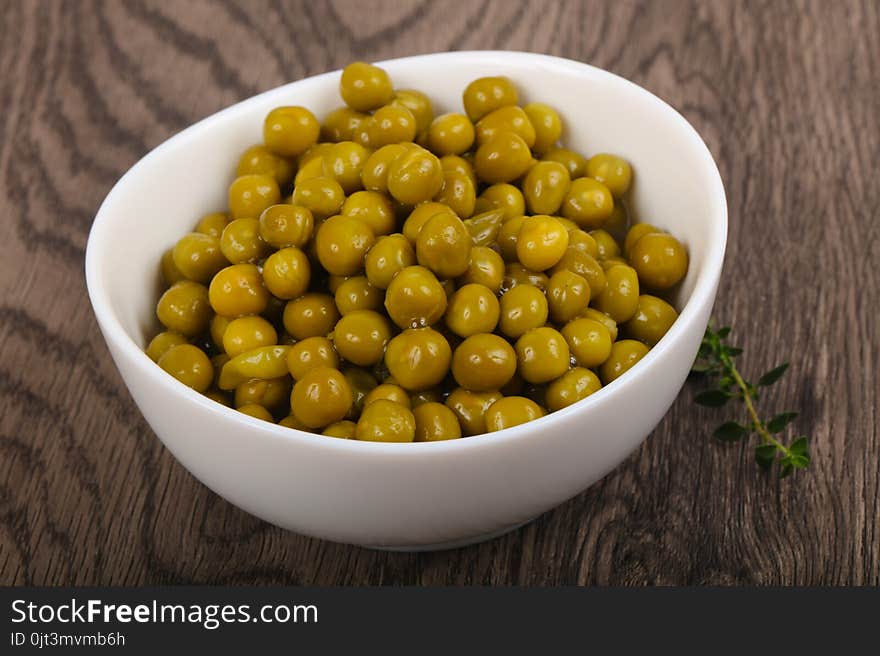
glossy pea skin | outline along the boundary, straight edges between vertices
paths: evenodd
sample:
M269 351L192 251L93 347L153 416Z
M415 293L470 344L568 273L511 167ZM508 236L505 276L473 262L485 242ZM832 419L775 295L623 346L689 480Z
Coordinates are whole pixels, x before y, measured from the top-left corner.
M517 258L522 265L533 271L543 271L549 269L558 263L565 253L569 243L569 233L561 223L552 216L542 215L526 217L517 236L516 247Z
M269 151L281 157L296 157L307 150L317 142L320 131L320 124L316 117L306 108L297 106L276 107L266 116L263 127L264 142Z
M342 99L348 106L356 111L365 112L379 108L393 100L394 94L392 83L387 73L379 67L363 62L354 62L344 68L341 75L339 89Z
M387 184L388 174L391 163L411 148L402 144L390 144L375 150L367 159L361 171L361 181L365 190L386 193L388 189Z
M505 265L503 259L496 251L484 246L476 246L471 249L471 255L468 268L458 281L463 286L471 284L478 284L486 287L495 294L500 293L504 279Z
M467 436L482 434L487 432L486 423L486 415L488 410L494 403L503 397L499 391L481 392L472 392L459 387L450 393L445 402L446 406L453 411L458 419L463 434Z
M214 212L202 216L195 228L195 232L211 236L217 238L221 236L223 230L229 221L229 216L224 212Z
M489 184L508 183L522 176L532 165L534 161L529 148L525 141L517 134L510 132L501 132L481 145L476 152L474 159L474 168L479 178Z
M337 143L343 141L351 141L354 133L368 117L366 113L359 112L348 107L343 106L331 111L324 119L321 129L321 139L326 142L332 142Z
M465 175L470 179L476 189L479 183L470 160L457 155L445 155L440 158L441 167L444 173L452 171Z
M283 312L283 325L288 333L299 340L315 336L326 336L332 331L340 316L333 298L326 294L316 293L308 293L287 303Z
M417 132L416 119L410 110L400 105L386 105L377 109L367 127L371 148L378 148L386 145L404 142L411 142L415 139Z
M364 408L377 400L383 399L397 403L407 408L411 408L411 403L409 395L403 388L398 385L391 383L383 383L372 389L367 395L364 400Z
M431 217L420 230L416 243L416 256L420 265L429 269L441 278L453 278L463 274L468 267L472 242L470 235L460 218L452 212L444 212Z
M280 190L275 178L267 175L250 174L237 177L230 185L228 195L228 202L231 218L235 219L242 218L257 218L267 207L280 202Z
M647 233L637 240L629 252L629 261L637 273L639 279L646 287L657 290L663 290L671 288L683 279L687 272L688 266L688 257L687 252L681 242L671 235L664 233Z
M502 107L518 104L518 93L514 84L509 78L501 76L479 78L473 81L466 87L463 93L463 104L467 115L472 122L476 122L491 112Z
M371 372L361 367L353 366L348 366L343 370L343 374L348 382L352 391L353 399L353 404L347 416L350 419L355 419L361 414L367 394L378 385L378 382Z
M452 354L449 344L443 335L430 328L406 329L389 341L385 355L385 366L400 386L407 390L417 391L432 387L440 383L449 371Z
M341 420L326 427L321 434L325 436L338 438L341 439L355 439L356 433L356 423L349 420Z
M475 188L471 179L467 174L456 171L443 171L443 183L441 189L433 199L436 202L442 203L450 207L457 216L466 218L471 216L474 211L476 196Z
M557 213L568 193L571 185L571 181L569 173L565 166L557 162L542 161L537 163L529 169L523 182L523 192L529 211L533 214L551 215Z
M427 130L434 117L433 107L430 98L425 94L419 91L410 89L405 89L401 90L397 90L393 99L390 105L404 107L410 111L415 118L417 134L420 134Z
M232 221L225 227L220 239L220 248L225 259L232 264L255 262L263 258L268 250L268 245L261 239L259 220L255 218L240 218Z
M627 336L643 342L650 347L654 347L666 333L678 317L676 310L667 302L655 296L644 294L639 296L637 311L624 325L624 330Z
M649 348L640 341L625 339L614 342L609 358L603 363L599 370L602 382L606 385L615 380L625 373L647 354Z
M470 234L473 245L476 246L486 247L496 242L503 220L504 215L502 210L495 208L484 212L474 215L469 218L464 220L464 224Z
M294 385L290 401L292 414L308 428L319 428L344 419L353 404L352 390L347 380L339 370L327 367L319 367L309 371Z
M475 141L475 129L473 124L466 115L455 113L449 113L437 117L433 120L428 130L428 148L438 156L453 155L458 155L469 150Z
M579 229L569 230L569 247L575 248L584 252L597 260L599 256L599 247L594 237L589 233Z
M576 248L569 247L560 260L550 271L551 275L561 270L568 270L584 278L590 286L591 298L595 299L604 291L607 283L606 273L597 260L585 252Z
M427 150L420 148L411 148L391 162L388 169L387 184L388 191L392 197L402 203L413 205L432 199L441 190L443 183L443 172L438 158Z
M341 283L334 294L335 303L341 315L345 315L358 310L379 310L382 306L384 298L382 291L371 284L365 276L352 276Z
M578 153L565 148L552 147L544 153L542 159L545 161L554 161L563 164L568 170L572 180L586 176L587 159Z
M497 239L497 245L504 260L508 262L516 262L518 257L517 252L517 242L519 233L527 217L525 216L518 216L507 220L503 223L499 231Z
M590 299L590 288L585 278L566 270L562 270L557 272L550 278L546 292L551 320L559 324L564 324L576 317L588 307Z
M221 250L220 240L216 237L198 232L193 232L182 237L173 248L172 255L176 269L187 279L204 284L210 281L211 277L228 263Z
M652 224L644 223L638 223L631 226L626 234L623 246L624 257L629 258L632 248L641 237L649 233L660 233L664 232Z
M545 104L536 102L525 105L523 109L534 129L536 137L532 150L536 153L541 154L550 150L560 138L562 133L562 121L556 110Z
M619 257L620 252L620 248L613 236L607 231L603 229L594 229L589 232L596 242L598 251L598 260L607 260Z
M386 399L380 399L364 407L363 411L357 423L355 439L365 441L388 442L412 442L415 437L416 424L413 414L407 407Z
M548 319L549 309L546 297L540 289L531 285L524 284L513 287L501 297L500 304L501 314L498 327L502 334L512 339L517 339L529 331L544 325Z
M287 204L276 204L265 209L259 216L259 234L263 241L275 248L295 247L304 248L311 238L314 228L314 218L312 212L304 207Z
M485 286L478 284L466 284L458 289L449 297L445 318L446 324L452 332L461 337L466 338L479 333L491 333L497 325L500 315L500 304L492 290Z
M204 332L208 326L211 315L211 306L206 288L202 284L192 281L184 280L176 283L163 293L157 304L156 314L160 322L169 330L190 337L194 337Z
M572 180L569 190L563 202L561 209L562 215L578 224L581 228L590 229L600 228L612 214L614 205L613 197L607 186L591 178L581 177Z
M595 369L607 360L611 352L612 344L612 337L606 324L591 318L580 317L566 323L560 331L567 343L571 354L580 367Z
M263 283L262 276L258 268L252 264L235 264L223 269L215 275L210 284L208 292L211 306L217 314L231 318L249 314L261 314L266 310L269 300L269 295Z
M305 432L313 432L310 428L298 420L295 416L291 414L285 417L278 421L278 425L283 426L287 428L304 431Z
M620 198L625 195L631 186L632 178L632 169L628 161L618 156L605 153L593 155L587 162L587 176L605 184L616 198Z
M434 216L441 213L448 213L452 212L451 208L443 203L432 201L428 201L416 205L407 217L404 223L402 231L404 235L410 242L415 247L418 237L424 224Z
M238 408L253 404L261 406L272 412L277 412L285 409L289 402L292 385L291 379L287 376L268 380L253 380L243 383L235 388L234 399L234 406Z
M622 198L615 201L611 216L607 219L603 225L603 229L611 234L618 244L622 244L629 227L630 219L629 212L626 203Z
M525 200L523 194L518 187L508 183L498 183L488 187L480 194L479 198L485 200L493 207L503 210L505 221L516 217L523 216L525 212Z
M179 344L170 348L159 358L158 363L162 369L184 384L199 392L205 392L210 386L213 380L213 367L209 358L202 350L195 346L188 344Z
M362 189L361 175L370 153L365 147L355 142L348 141L335 144L322 155L324 165L331 175L340 185L346 194L351 194Z
M215 402L227 407L231 407L230 401L228 397L228 393L218 390L210 389L203 393L203 394L208 398Z
M354 193L346 199L341 210L341 214L357 219L366 224L376 236L391 234L396 227L396 220L394 209L386 196L377 192L361 190Z
M616 341L618 336L618 327L616 322L606 314L592 307L588 307L580 316L580 318L585 318L594 320L603 326L607 329L612 342Z
M299 380L307 373L313 369L321 367L328 367L336 370L339 365L339 359L332 342L328 338L321 336L314 336L299 341L290 348L287 355L287 367L294 380Z
M410 395L409 394L412 408L415 408L422 404L429 403L442 403L444 399L444 394L438 389L429 389L412 392Z
M263 275L264 283L269 292L276 297L283 300L290 300L303 294L308 288L311 277L311 266L305 253L296 247L287 247L279 250L269 256L263 264Z
M519 285L530 285L538 288L545 293L549 285L549 278L544 272L537 272L527 268L517 262L512 262L507 264L505 268L502 289L509 290Z
M353 275L363 270L365 255L375 242L375 238L372 231L365 223L354 218L341 215L337 215L329 218L321 224L316 233L315 242L318 259L325 270L332 274L348 276Z
M505 106L492 111L477 122L476 126L476 142L478 146L482 145L504 132L514 133L521 137L524 142L531 149L535 142L536 135L535 130L524 110L517 106Z
M407 238L401 233L394 234L380 237L368 252L365 258L365 268L366 276L371 285L379 289L387 289L395 275L405 268L416 264L415 251Z
M362 366L369 366L382 361L386 346L391 338L391 328L387 319L379 313L369 310L356 310L344 315L336 324L333 330L333 340L337 353L346 360L354 364Z
M556 411L575 403L598 391L601 387L601 382L596 374L588 369L581 367L575 367L548 385L545 396L547 408L551 411Z
M457 383L463 388L471 391L484 392L499 389L508 383L516 372L517 366L517 356L512 346L500 336L488 333L470 335L454 350L452 361L452 374Z
M608 315L618 323L626 322L636 313L638 305L639 289L639 281L635 270L629 266L618 264L605 271L607 283L603 292L594 299L593 306L598 310Z
M169 286L170 286L182 280L185 280L185 276L178 270L174 262L173 255L173 248L170 248L163 253L160 264L160 270L163 281Z
M223 334L223 350L231 358L259 347L277 344L278 337L275 328L265 319L259 316L246 316L234 319L228 324Z
M254 174L272 176L281 188L286 185L293 179L295 168L292 159L277 155L262 144L257 144L248 148L240 157L236 169L236 176Z
M238 412L260 420L273 423L273 418L269 410L262 406L257 404L247 404L237 408Z
M259 347L238 355L230 359L223 365L216 382L218 387L222 390L231 390L249 380L254 379L268 380L285 376L288 372L286 360L290 347L285 345L272 345Z
M515 346L519 367L518 372L525 381L532 383L546 383L560 376L568 370L570 362L570 352L566 341L562 334L550 327L539 327L527 332L518 339Z
M292 196L292 204L306 208L311 212L315 218L324 218L338 213L342 208L345 198L345 193L341 185L334 178L323 176L308 179L296 184Z
M432 325L441 319L447 308L447 297L445 291L433 273L423 266L410 266L400 271L391 281L387 289L384 304L386 311L394 323L403 329Z
M187 338L178 333L170 331L164 331L157 334L150 342L145 350L148 357L155 362L158 362L162 355L172 347L188 343Z
M462 436L461 427L454 412L443 404L435 401L430 401L415 406L412 410L416 425L415 442L429 442L460 438Z
M526 423L542 417L544 413L540 406L530 399L519 396L509 396L498 400L489 407L486 413L486 428L488 432L496 432L508 428Z

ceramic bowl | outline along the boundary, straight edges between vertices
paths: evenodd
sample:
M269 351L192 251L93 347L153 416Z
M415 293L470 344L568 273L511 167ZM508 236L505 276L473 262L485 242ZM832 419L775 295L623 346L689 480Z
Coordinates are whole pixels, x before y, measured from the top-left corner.
M595 67L560 58L516 52L454 52L403 58L381 63L398 88L418 88L430 94L437 112L461 111L461 92L473 78L505 74L518 84L523 101L546 101L558 109L565 123L564 143L582 153L615 152L631 160L635 173L631 202L635 216L672 232L688 246L691 266L675 300L681 315L666 336L628 373L583 401L533 422L488 435L435 443L374 443L328 438L263 422L218 404L177 382L147 357L142 350L158 329L154 308L160 292L159 257L205 213L222 209L237 157L247 146L260 141L264 115L278 105L304 105L320 116L339 105L339 71L307 78L263 93L206 118L157 147L128 171L106 197L91 228L86 255L87 282L92 305L110 352L134 400L159 438L193 475L225 499L260 518L292 531L333 541L396 549L428 549L461 545L503 533L573 497L609 472L635 450L667 412L689 372L712 308L726 245L727 213L723 184L710 152L694 128L669 105L633 83Z

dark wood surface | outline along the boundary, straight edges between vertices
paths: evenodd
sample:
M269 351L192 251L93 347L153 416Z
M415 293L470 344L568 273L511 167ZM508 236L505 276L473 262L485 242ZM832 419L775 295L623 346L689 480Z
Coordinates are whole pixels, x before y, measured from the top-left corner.
M875 2L493 2L476 0L433 2L117 2L2 0L0 4L0 562L0 584L151 584L178 583L336 584L880 584L880 435L877 428L880 283L880 5ZM763 400L769 409L800 409L799 428L813 437L814 466L782 483L757 471L748 448L719 446L707 436L722 414L693 405L697 385L691 382L645 445L601 483L524 528L482 545L442 553L394 554L322 542L278 530L231 506L198 483L160 445L129 398L102 342L87 299L83 275L84 248L94 211L120 175L150 149L199 118L264 89L343 65L354 58L378 59L432 51L490 48L521 49L562 55L604 67L644 86L678 107L703 135L718 161L730 201L730 240L715 316L734 325L747 372L755 373L783 359L792 359L791 373Z

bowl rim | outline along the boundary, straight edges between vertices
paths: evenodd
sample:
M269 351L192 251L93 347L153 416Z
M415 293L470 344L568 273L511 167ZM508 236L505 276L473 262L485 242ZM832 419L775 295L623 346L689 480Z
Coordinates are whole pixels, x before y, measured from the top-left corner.
M148 162L195 135L202 125L235 112L245 111L265 98L306 80L319 80L339 76L341 69L304 78L272 88L213 113L170 137L143 156L116 182L98 209L88 236L85 258L86 283L92 307L106 340L148 376L151 384L160 385L187 401L219 414L251 434L258 432L265 439L280 440L305 447L393 457L421 457L425 451L445 453L497 447L527 439L536 439L535 433L552 430L573 415L584 413L615 395L623 394L640 372L654 366L699 317L701 309L712 302L720 276L726 247L728 214L725 191L718 167L709 149L695 128L672 106L646 89L618 75L589 64L556 56L518 51L477 50L423 54L378 61L376 65L389 67L445 58L456 64L472 64L477 60L482 64L540 64L581 74L585 73L638 95L658 110L669 114L682 126L692 144L704 158L711 181L710 196L713 200L712 222L703 267L679 316L668 332L631 370L586 398L534 421L495 432L458 439L429 442L386 443L343 439L329 439L325 436L282 426L254 418L218 403L185 385L160 369L135 342L123 327L112 307L101 273L102 267L98 257L107 226L112 219L109 209L121 187Z

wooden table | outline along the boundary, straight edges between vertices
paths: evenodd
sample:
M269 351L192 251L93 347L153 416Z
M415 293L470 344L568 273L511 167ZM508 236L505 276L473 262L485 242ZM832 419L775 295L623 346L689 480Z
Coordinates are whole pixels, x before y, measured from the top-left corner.
M880 283L880 6L875 2L472 2L99 2L4 0L0 3L0 293L0 584L702 584L880 584L880 435L877 428ZM639 83L675 105L703 135L719 164L727 189L731 219L727 257L715 317L734 326L745 371L755 374L785 358L793 361L789 375L763 399L768 409L799 409L798 427L813 437L813 467L782 482L757 470L749 448L721 446L708 436L724 414L692 403L699 386L691 381L646 444L601 483L519 531L481 545L441 553L395 554L321 542L279 530L231 506L196 481L162 447L137 411L110 360L89 306L83 276L84 246L96 208L118 178L147 151L189 124L251 94L361 58L373 60L425 52L484 48L523 49L561 55L598 65Z

